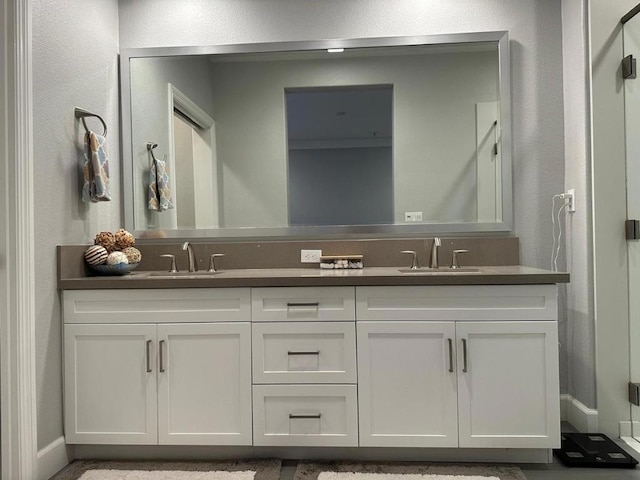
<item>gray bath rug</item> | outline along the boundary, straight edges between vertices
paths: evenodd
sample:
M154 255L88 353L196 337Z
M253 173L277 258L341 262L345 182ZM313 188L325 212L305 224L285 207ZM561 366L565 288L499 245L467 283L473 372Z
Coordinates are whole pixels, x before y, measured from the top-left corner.
M82 460L73 462L50 480L175 480L280 480L281 463L279 459L250 459L246 460L213 461L209 462L189 461L114 461Z
M451 464L412 462L361 462L357 463L349 462L311 462L301 461L298 465L295 473L294 480L410 480L526 480L526 475L517 467L509 465Z

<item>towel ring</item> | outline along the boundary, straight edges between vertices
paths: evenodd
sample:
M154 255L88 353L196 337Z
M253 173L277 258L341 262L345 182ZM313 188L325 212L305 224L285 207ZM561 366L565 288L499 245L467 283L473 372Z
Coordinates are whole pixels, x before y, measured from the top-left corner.
M85 118L88 117L96 117L101 123L103 127L103 136L106 137L107 133L107 126L105 122L102 117L96 114L80 108L76 107L75 110L75 119L81 119L84 127L87 134L91 132L87 125Z

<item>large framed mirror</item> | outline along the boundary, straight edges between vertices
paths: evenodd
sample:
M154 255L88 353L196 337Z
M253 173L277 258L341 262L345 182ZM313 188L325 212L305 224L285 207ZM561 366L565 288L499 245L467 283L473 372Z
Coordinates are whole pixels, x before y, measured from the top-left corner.
M140 237L199 238L351 237L509 232L513 231L509 43L506 31L462 34L190 47L128 49L120 54L124 211L125 226Z

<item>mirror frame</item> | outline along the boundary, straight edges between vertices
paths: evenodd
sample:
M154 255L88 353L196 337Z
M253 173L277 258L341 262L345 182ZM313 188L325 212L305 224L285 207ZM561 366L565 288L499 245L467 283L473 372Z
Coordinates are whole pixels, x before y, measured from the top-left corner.
M455 234L460 235L483 234L513 234L513 203L510 62L509 40L507 31L429 35L282 42L268 43L123 49L120 53L121 133L123 199L122 207L125 228L141 239L154 238L179 238L225 240L248 240L252 239L273 240L288 238L364 238ZM133 161L130 74L130 61L135 58L187 55L212 55L290 51L321 50L329 48L353 48L474 43L496 41L498 49L498 76L500 111L502 162L502 222L433 223L325 226L264 227L205 229L135 230L134 208Z

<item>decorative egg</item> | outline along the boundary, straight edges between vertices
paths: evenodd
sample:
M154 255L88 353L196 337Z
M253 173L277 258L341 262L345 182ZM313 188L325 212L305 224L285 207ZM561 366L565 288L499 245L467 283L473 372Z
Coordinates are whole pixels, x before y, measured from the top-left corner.
M127 247L122 250L122 253L124 253L128 259L128 263L138 263L140 262L142 257L141 253L137 248L133 247Z
M105 248L108 252L112 252L115 248L115 237L113 233L104 231L97 234L94 241L94 245L99 245Z
M135 237L129 232L121 228L114 234L115 240L115 245L116 249L123 250L128 247L132 247L135 243Z
M129 263L127 257L123 252L119 251L115 251L111 253L110 253L107 258L107 264L109 265L113 265L122 264L120 263L128 264Z
M84 254L85 260L88 264L93 265L98 265L103 264L107 260L108 254L107 250L103 247L99 245L93 245L86 250Z

